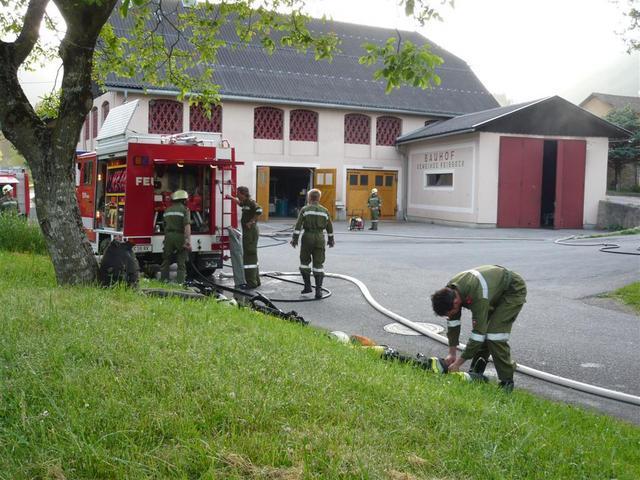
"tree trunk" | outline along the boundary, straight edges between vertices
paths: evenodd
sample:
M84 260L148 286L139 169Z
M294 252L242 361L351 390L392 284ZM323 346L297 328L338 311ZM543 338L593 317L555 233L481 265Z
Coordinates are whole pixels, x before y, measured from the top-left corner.
M35 185L36 205L37 216L42 230L55 271L57 282L61 284L86 284L94 281L97 276L97 261L84 231L75 192L75 159L44 158L37 169L33 167L33 162L29 162L32 170ZM68 165L64 169L55 168L56 165Z

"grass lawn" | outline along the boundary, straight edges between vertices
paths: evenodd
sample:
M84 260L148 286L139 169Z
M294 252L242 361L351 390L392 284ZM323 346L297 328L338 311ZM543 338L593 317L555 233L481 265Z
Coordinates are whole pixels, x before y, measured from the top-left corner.
M148 478L211 479L406 479L640 479L640 429L608 417L540 399L520 390L506 396L493 385L467 384L446 376L435 376L409 366L382 361L371 351L338 344L318 330L208 301L148 298L127 289L57 288L47 257L0 251L0 479L133 479Z
M635 282L613 292L611 296L619 299L625 303L632 306L640 314L640 282Z

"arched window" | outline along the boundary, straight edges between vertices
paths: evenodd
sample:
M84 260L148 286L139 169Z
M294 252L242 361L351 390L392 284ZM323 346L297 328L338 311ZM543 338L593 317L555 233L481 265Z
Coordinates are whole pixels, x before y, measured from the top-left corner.
M283 120L284 114L282 110L271 107L258 107L254 109L254 139L283 140Z
M318 116L317 112L307 110L300 109L290 111L290 140L295 141L308 141L317 142L318 138Z
M401 135L401 119L396 117L388 116L382 116L377 118L376 123L376 145L389 146L395 145L395 140Z
M101 109L102 107L102 121L103 125L107 117L109 112L110 106L108 101L104 101L102 104Z
M89 114L87 114L85 118L84 125L84 139L85 141L89 139L90 137L90 121Z
M149 102L149 133L164 134L175 134L183 132L183 104L179 101L160 99L156 99Z
M192 131L211 132L221 132L222 115L221 106L217 105L211 107L211 116L207 118L207 111L202 105L191 105L189 113L190 119L190 125L189 129Z
M94 106L91 111L91 121L92 127L91 138L96 138L98 133L98 108Z
M368 116L360 114L347 114L344 118L344 142L350 144L370 144L370 119Z

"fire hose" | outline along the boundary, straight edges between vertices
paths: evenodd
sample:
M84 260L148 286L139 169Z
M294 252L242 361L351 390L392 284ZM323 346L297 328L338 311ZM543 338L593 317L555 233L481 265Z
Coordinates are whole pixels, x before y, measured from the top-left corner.
M581 382L552 374L523 365L517 364L516 371L545 381L576 390L615 400L640 406L640 397L633 395ZM339 279L347 281L357 286L368 303L375 309L384 315L398 322L419 333L447 346L448 344L448 339L441 335L432 332L420 325L394 312L387 309L378 303L372 295L364 283L356 278L345 275L333 273L325 273L326 277ZM275 276L295 276L300 274L296 272L265 272L270 275ZM465 348L466 344L459 344L460 351Z

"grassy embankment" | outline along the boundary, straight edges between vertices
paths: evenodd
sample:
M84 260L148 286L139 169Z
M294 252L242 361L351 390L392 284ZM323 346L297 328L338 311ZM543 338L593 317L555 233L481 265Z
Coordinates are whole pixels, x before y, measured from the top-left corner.
M617 290L611 293L610 296L616 298L620 300L626 304L632 306L640 315L640 282L636 282L631 284Z
M520 390L505 396L493 385L468 384L376 358L373 352L336 343L320 332L259 314L204 301L148 298L128 289L56 288L50 262L43 256L0 252L0 479L195 478L335 479L340 478L385 479L499 479L640 478L640 429L617 420L539 399Z

